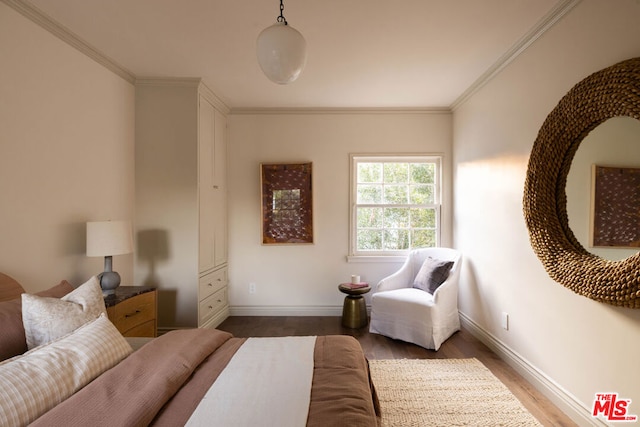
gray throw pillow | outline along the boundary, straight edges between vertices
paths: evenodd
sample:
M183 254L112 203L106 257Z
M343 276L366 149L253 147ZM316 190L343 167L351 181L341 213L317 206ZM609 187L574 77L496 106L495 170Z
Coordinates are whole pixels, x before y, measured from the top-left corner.
M453 261L447 261L437 260L427 256L414 280L413 287L427 292L433 294L440 285L446 280L453 265Z

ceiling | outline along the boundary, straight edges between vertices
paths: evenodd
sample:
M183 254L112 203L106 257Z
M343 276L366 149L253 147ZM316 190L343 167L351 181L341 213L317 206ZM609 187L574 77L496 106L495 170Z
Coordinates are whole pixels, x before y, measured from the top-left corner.
M255 41L261 30L275 23L279 12L279 2L272 0L13 0L44 14L119 66L137 77L200 77L232 109L267 108L450 108L548 28L578 0L284 0L284 14L289 24L301 32L307 41L308 57L306 66L298 80L285 86L272 83L262 73L256 60Z

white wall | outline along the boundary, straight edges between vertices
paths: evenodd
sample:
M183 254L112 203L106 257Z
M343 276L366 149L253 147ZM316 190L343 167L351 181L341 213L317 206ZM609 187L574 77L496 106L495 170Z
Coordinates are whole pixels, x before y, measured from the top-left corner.
M454 147L455 177L454 234L455 246L463 252L466 260L460 294L460 308L462 313L521 357L584 406L586 416L597 392L618 392L621 397L632 399L631 413L640 414L640 384L635 369L640 356L640 310L623 309L599 303L578 295L549 279L530 246L521 208L528 157L540 126L559 100L573 85L593 72L625 59L640 55L640 4L635 1L584 0L566 16L490 82L454 112ZM509 331L502 329L499 323L502 311L510 315Z
M134 87L130 84L4 4L0 4L0 270L14 277L30 292L45 289L65 278L77 286L103 270L103 258L87 258L85 254L85 222L90 220L133 219L134 193ZM114 269L121 274L123 283L131 282L133 275L133 255L114 256Z
M283 113L268 114L230 114L229 119L229 246L230 302L232 314L271 314L276 315L299 314L340 314L343 296L337 289L338 284L348 280L351 274L359 274L363 281L374 283L399 267L397 263L347 263L349 231L349 153L444 153L445 187L451 190L451 115L447 113L411 112L318 112ZM261 162L313 162L314 245L261 245L261 222L259 166ZM451 192L447 191L443 203L443 243L451 243ZM250 282L256 283L256 294L249 294Z
M197 327L198 257L198 94L197 83L169 82L154 84L138 84L136 90L136 219L138 244L136 256L135 277L137 284L158 287L158 326L163 327Z

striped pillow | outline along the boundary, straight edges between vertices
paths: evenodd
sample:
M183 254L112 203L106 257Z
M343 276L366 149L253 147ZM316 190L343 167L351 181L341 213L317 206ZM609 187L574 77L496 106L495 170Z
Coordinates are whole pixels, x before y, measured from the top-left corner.
M82 326L67 336L0 363L0 426L25 426L76 392L102 373L114 366L132 352L131 347L105 315L100 317Z

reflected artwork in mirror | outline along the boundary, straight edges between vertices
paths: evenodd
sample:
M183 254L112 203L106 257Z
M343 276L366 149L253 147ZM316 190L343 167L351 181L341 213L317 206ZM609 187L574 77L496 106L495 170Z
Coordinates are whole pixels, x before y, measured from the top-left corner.
M640 121L640 58L634 58L614 65L589 76L572 88L560 101L544 122L534 143L528 164L523 201L523 209L532 247L551 278L574 292L600 302L631 308L640 308L640 254L636 253L624 259L615 261L605 259L589 252L580 244L568 224L566 187L567 178L574 156L583 139L600 124L613 117L630 117Z
M591 246L596 247L640 247L640 168L628 168L593 165L593 196Z
M607 120L590 132L582 141L573 159L566 183L567 207L569 226L580 244L586 248L592 253L608 260L619 260L635 254L639 249L631 244L634 238L628 239L624 245L594 245L594 236L596 243L601 240L594 235L595 187L594 166L616 167L625 169L640 167L640 121L630 117L615 117ZM625 198L629 200L623 204L630 206L640 204L640 197L634 196L629 192L622 194L615 192L612 196L616 202L622 203ZM617 221L607 221L615 235L627 234L622 227L616 226ZM640 226L640 221L636 221L635 225ZM640 210L633 211L640 215Z

